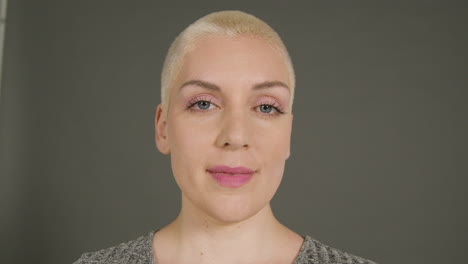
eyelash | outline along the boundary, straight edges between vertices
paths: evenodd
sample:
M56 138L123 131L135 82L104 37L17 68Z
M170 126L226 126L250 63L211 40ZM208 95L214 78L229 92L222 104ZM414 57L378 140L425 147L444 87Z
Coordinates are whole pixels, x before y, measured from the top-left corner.
M197 103L205 101L211 104L213 104L211 98L201 97L196 97L188 102L186 108L190 111L207 111L209 110L197 109L193 109L193 108ZM276 102L274 103L261 103L260 105L256 106L256 108L263 105L271 106L271 107L277 112L273 114L263 113L261 112L259 113L267 117L272 117L283 114L285 113L281 106Z

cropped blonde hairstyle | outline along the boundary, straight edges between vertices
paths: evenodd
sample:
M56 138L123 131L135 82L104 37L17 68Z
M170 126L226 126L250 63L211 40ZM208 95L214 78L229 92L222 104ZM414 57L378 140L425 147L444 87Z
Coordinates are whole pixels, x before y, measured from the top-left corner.
M263 39L267 41L278 50L284 59L289 73L289 85L291 93L290 102L291 110L294 96L295 78L295 74L291 59L287 50L283 42L279 36L268 24L254 16L240 11L221 11L212 13L200 18L183 30L176 38L171 45L166 56L162 70L161 83L161 98L163 111L167 117L169 106L169 99L182 66L184 57L197 43L202 38L208 36L225 36L234 37L242 35L246 35Z

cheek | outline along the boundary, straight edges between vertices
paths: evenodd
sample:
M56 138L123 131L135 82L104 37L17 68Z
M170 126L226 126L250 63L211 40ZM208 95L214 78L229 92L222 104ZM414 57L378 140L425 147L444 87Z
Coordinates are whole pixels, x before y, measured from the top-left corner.
M268 129L267 132L257 134L256 139L259 158L262 162L262 166L264 170L263 176L261 180L262 181L261 185L266 186L265 191L268 191L269 196L273 194L279 186L283 176L285 164L290 148L291 126L290 121L286 120L280 124L282 125L275 124L275 126Z
M213 137L215 137L215 129L214 125L218 122L197 122L197 120L182 120L173 123L169 127L169 133L171 149L176 149L177 154L188 155L195 155L198 153L202 153L210 147L212 147Z
M268 171L268 175L277 179L271 183L274 185L279 184L279 181L281 181L287 156L289 149L289 137L285 134L281 134L277 133L279 134L274 135L274 138L264 138L264 142L261 155L263 160L265 164L265 167Z
M291 126L288 120L286 120L280 124L276 124L272 127L267 128L263 128L262 131L268 131L261 133L256 133L256 140L260 153L264 158L264 160L268 161L277 162L286 160L290 148Z
M205 126L197 126L190 122L175 122L169 126L169 142L171 150L171 162L175 178L181 178L190 174L190 172L199 171L204 164L206 164L206 154L212 143L212 136L209 129Z

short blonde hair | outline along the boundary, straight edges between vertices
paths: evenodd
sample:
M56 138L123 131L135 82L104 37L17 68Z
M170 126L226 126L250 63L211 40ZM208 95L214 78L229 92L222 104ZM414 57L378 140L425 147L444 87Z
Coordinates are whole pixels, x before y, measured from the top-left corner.
M163 111L168 114L170 94L173 89L179 73L182 67L183 60L188 51L192 49L202 37L211 36L225 36L234 37L242 35L247 35L264 39L277 49L284 58L289 74L289 86L291 90L290 105L292 107L295 83L295 74L291 59L287 50L283 42L279 36L268 24L254 16L240 11L232 11L221 11L212 13L200 18L183 30L176 38L171 45L166 56L162 70L161 83L161 100Z

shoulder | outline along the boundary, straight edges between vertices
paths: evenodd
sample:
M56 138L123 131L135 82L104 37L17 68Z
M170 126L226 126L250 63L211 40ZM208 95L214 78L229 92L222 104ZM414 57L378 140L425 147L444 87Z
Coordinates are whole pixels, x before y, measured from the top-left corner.
M315 239L310 236L306 235L303 246L300 251L297 259L295 264L357 264L377 264L376 262L357 256L329 246Z
M153 231L148 234L127 242L121 243L121 244L104 249L92 252L83 253L79 259L72 264L108 264L119 263L144 264L148 263L151 258L152 254L151 249L152 249L151 242Z

